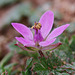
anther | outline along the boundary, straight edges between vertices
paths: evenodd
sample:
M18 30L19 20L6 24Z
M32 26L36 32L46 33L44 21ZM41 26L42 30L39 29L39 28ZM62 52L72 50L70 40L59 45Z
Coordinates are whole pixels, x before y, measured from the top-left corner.
M41 24L37 22L36 23L35 21L34 26L30 27L33 29L37 29L37 30L41 28Z

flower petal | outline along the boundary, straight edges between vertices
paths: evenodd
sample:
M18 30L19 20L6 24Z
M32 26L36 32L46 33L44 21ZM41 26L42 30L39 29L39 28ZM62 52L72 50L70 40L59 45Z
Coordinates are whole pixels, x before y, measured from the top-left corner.
M70 24L66 24L66 25L61 26L53 30L49 35L46 40L49 40L54 38L60 35L69 25Z
M50 51L56 48L61 45L63 44L60 42L59 43L53 44L42 48L42 50L50 50Z
M44 13L40 19L39 24L40 22L42 26L40 30L41 30L41 33L44 39L46 36L47 36L52 28L54 19L54 15L52 11L48 11Z
M24 25L19 23L11 23L14 28L21 34L23 34L21 35L25 37L23 38L27 38L32 40L33 39L33 35L30 29Z
M36 44L32 41L28 40L21 37L15 37L17 40L25 46L29 46L27 47L31 46L34 46Z
M39 43L40 46L47 46L53 43L56 39L55 37L54 39L53 39L49 41L44 41Z

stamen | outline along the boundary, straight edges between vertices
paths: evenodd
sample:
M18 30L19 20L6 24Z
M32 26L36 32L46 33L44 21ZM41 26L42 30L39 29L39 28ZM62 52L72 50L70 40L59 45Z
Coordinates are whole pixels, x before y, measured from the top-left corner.
M37 29L37 30L41 28L41 24L37 22L36 23L35 21L34 26L30 27L33 29Z

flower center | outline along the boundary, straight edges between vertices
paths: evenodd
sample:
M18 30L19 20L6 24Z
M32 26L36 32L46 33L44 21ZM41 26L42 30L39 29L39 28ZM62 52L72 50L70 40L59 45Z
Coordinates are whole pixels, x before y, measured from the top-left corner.
M34 26L30 27L33 29L40 30L41 26L41 24L37 22L36 23L35 21Z
M35 33L34 34L34 41L36 44L40 44L38 43L44 40L41 34L41 30L40 32L41 27L42 27L40 23L36 22L33 24L35 25L30 28L34 29Z

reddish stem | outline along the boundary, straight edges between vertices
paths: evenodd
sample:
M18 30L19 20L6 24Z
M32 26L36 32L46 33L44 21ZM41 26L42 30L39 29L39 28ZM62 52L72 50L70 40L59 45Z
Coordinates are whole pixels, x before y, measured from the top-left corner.
M45 57L42 51L40 50L38 51L41 57Z

